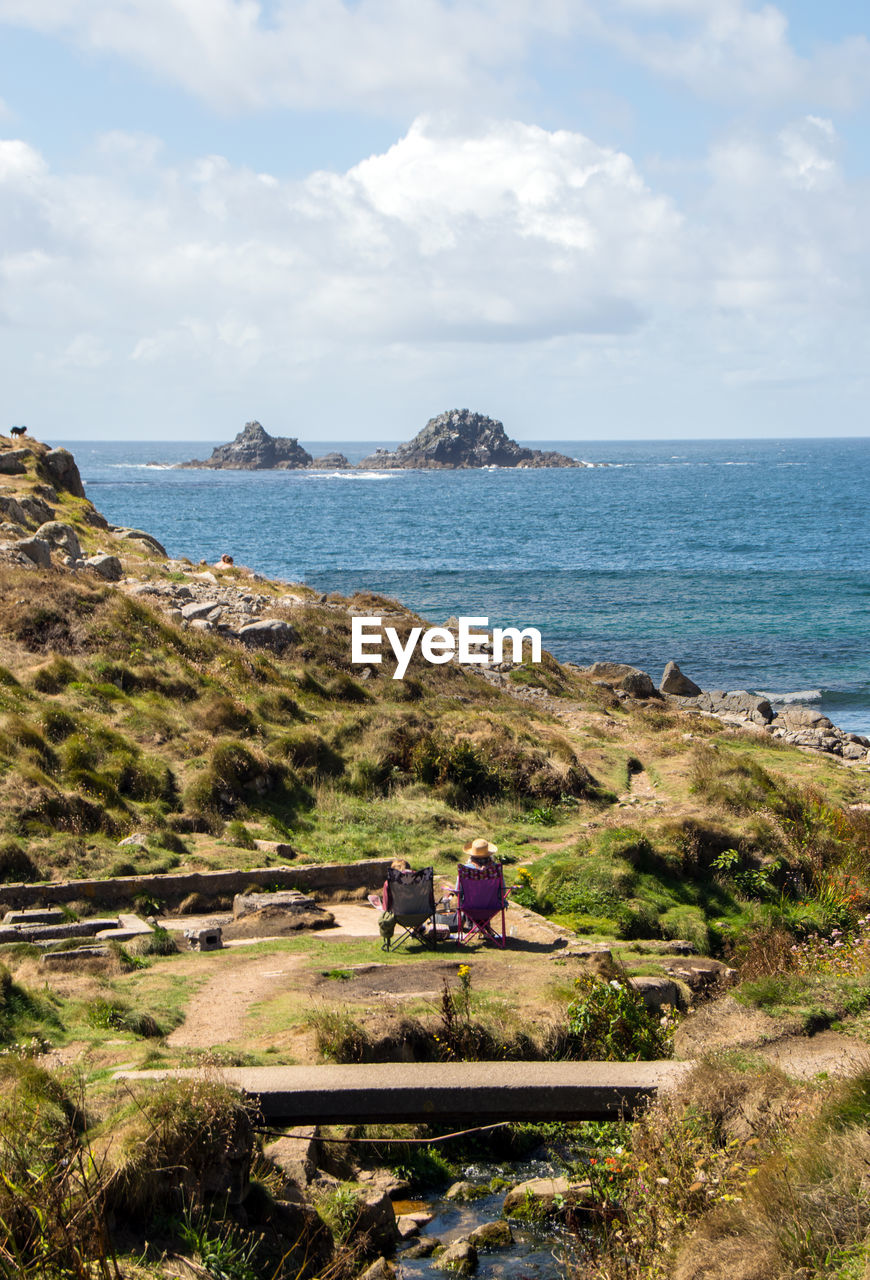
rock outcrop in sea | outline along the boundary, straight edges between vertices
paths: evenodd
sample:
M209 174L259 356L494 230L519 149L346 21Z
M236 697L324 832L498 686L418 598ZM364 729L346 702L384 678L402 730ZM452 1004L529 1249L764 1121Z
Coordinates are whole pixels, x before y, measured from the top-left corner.
M525 448L508 437L501 422L467 409L447 411L429 420L424 428L410 441L400 445L395 451L379 449L358 465L365 469L458 469L481 468L489 466L519 468L579 467L585 465L577 460L556 452Z
M331 453L316 459L292 437L272 437L257 420L245 424L244 428L232 442L215 448L208 460L193 460L178 465L184 468L251 470L279 469L292 470L312 469L331 470L349 467L348 460L342 453Z

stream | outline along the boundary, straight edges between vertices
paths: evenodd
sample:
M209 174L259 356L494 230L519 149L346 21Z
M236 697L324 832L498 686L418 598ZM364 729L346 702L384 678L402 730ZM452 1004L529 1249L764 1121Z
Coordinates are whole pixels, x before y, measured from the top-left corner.
M480 1280L498 1279L515 1280L563 1280L577 1239L555 1219L532 1223L509 1218L514 1243L509 1246L478 1250L478 1266L474 1274ZM464 1203L450 1200L442 1195L409 1201L395 1201L394 1206L397 1215L425 1212L433 1214L431 1222L421 1228L419 1236L403 1243L396 1255L397 1270L404 1280L442 1280L451 1273L439 1269L437 1257L406 1258L406 1251L419 1242L435 1238L445 1245L468 1237L476 1227L503 1219L502 1207L507 1187ZM494 1178L502 1178L511 1185L534 1178L558 1177L563 1171L549 1161L531 1160L507 1164L475 1163L462 1168L462 1180L484 1186Z

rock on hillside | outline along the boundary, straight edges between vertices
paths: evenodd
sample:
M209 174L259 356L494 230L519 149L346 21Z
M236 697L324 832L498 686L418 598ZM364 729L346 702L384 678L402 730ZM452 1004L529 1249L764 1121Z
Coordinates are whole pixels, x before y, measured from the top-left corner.
M247 422L244 428L231 443L215 448L207 461L192 460L179 466L193 468L255 470L266 469L305 469L312 461L312 455L299 445L297 438L271 437L258 421Z
M481 414L464 409L448 411L430 420L414 439L399 446L394 453L381 448L360 463L360 469L464 469L490 466L530 468L547 467L577 467L583 464L562 454L522 447L507 436L502 423Z

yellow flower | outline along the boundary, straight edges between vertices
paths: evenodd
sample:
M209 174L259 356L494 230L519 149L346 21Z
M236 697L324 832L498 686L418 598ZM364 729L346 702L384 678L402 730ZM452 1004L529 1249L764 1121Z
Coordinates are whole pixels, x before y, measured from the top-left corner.
M470 966L464 964L459 966L458 973L459 977L462 978L466 976L470 973Z

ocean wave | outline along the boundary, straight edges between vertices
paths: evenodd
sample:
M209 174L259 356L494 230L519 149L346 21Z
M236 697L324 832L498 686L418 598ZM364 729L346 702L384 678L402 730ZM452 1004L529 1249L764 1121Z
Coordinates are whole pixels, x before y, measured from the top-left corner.
M783 693L755 690L756 696L765 698L772 703L776 703L784 705L791 704L802 704L821 701L823 697L823 689L810 689Z
M165 463L135 463L125 462L123 463L110 463L102 464L108 469L140 470L138 469L163 471L176 469L177 464Z
M368 480L394 480L399 478L398 474L393 472L378 472L374 471L358 472L335 471L309 472L309 478L318 479Z

